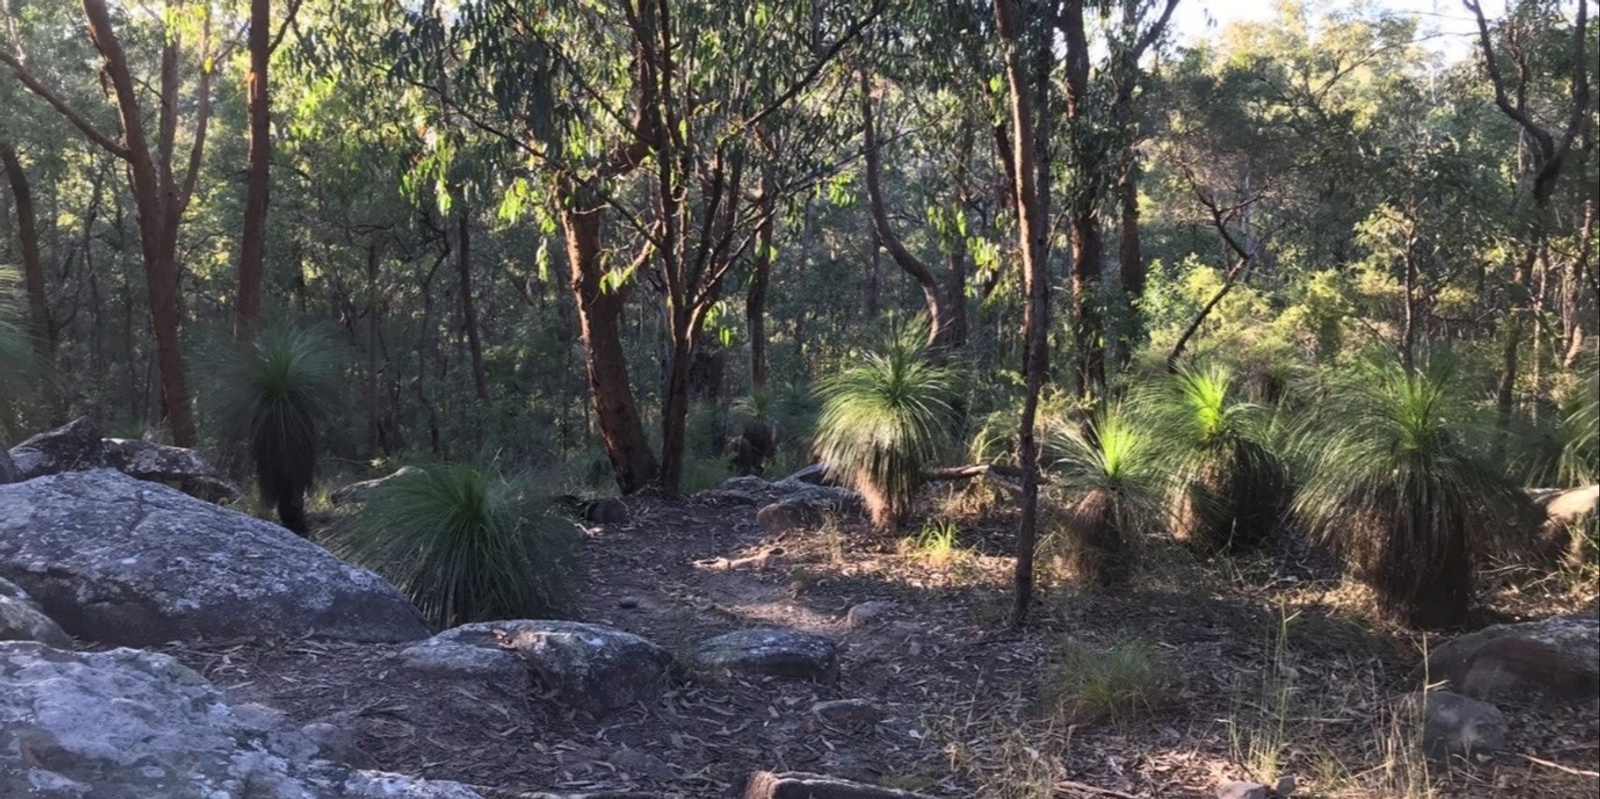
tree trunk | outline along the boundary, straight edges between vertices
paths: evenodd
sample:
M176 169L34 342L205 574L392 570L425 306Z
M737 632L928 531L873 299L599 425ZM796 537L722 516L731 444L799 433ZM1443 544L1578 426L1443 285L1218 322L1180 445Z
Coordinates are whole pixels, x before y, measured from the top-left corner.
M1098 211L1101 179L1098 173L1103 156L1100 144L1092 141L1088 111L1090 74L1088 45L1084 21L1085 0L1067 0L1061 18L1065 41L1066 79L1066 121L1076 174L1069 192L1070 240L1072 259L1071 293L1074 303L1073 339L1075 387L1082 398L1103 395L1105 387L1103 322L1100 310L1100 288L1104 246Z
M254 333L260 309L263 278L270 190L270 164L272 156L268 70L270 55L270 0L251 0L248 38L249 68L246 81L248 129L248 169L246 203L242 224L241 247L234 318L234 338L236 343L243 344L249 341Z
M689 400L690 362L695 350L692 330L675 320L669 333L671 338L668 369L663 389L662 428L661 485L669 496L675 496L681 487Z
M29 310L28 328L36 357L41 364L50 364L55 345L40 251L36 212L27 175L14 148L8 142L0 141L0 162L3 166L15 203L17 220L17 234L21 247L25 288Z
M1116 359L1118 369L1124 371L1130 366L1135 345L1143 336L1141 305L1147 281L1147 268L1143 258L1139 218L1138 185L1138 164L1130 151L1119 176L1118 189L1120 207L1119 279L1126 310L1129 316L1124 334L1118 341Z
M767 384L767 360L766 303L772 265L772 248L775 224L774 189L770 175L763 173L760 192L767 211L756 231L756 250L753 261L752 274L746 297L746 319L750 339L751 379L752 393L764 390Z
M994 0L994 9L1009 89L1013 140L1012 145L1016 181L1015 190L1026 302L1024 308L1024 361L1026 392L1020 425L1018 453L1023 471L1022 492L1011 623L1015 628L1024 624L1031 604L1038 519L1039 470L1035 426L1040 394L1048 366L1049 286L1043 258L1048 232L1036 183L1034 155L1044 142L1035 142L1029 82L1018 51L1019 27L1014 0Z
M602 289L600 203L581 203L568 192L563 192L560 212L571 271L571 288L576 302L591 398L604 444L621 492L630 495L657 481L660 471L633 400L621 338L620 319L626 295L626 285Z
M949 346L948 322L943 311L939 288L929 268L907 249L893 229L888 218L881 183L881 159L878 140L875 133L869 75L864 70L858 73L865 144L865 180L868 198L869 216L876 237L888 251L897 266L914 280L922 291L930 322L928 342L929 349L943 349Z
M471 233L470 216L466 204L462 202L458 225L458 249L457 254L459 281L464 325L469 348L470 362L476 396L480 403L488 404L490 399L489 387L483 361L479 327L471 278Z

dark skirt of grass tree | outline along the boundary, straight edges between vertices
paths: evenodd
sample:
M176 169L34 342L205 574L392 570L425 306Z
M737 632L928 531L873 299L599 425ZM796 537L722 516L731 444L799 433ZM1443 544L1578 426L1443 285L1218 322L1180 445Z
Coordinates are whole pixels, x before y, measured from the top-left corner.
M332 544L335 554L382 574L407 594L434 628L442 629L476 621L553 618L563 615L577 561L579 531L569 522L551 513L547 501L523 481L502 479L464 465L435 465L391 479L373 491L360 511L337 527Z
M1099 413L1087 427L1061 426L1052 431L1050 448L1062 454L1050 467L1051 476L1070 494L1062 527L1051 541L1072 578L1087 586L1106 589L1126 582L1133 572L1138 539L1156 527L1162 517L1159 488L1159 470L1150 452L1148 437L1115 409Z
M314 484L320 435L339 397L338 369L329 342L321 336L305 330L272 329L264 332L236 358L224 366L219 386L221 418L237 426L236 435L244 442L253 465L262 502L275 508L281 525L302 536L311 534L304 510L305 495Z
M872 353L819 384L818 393L823 405L816 435L816 451L831 474L861 493L875 527L886 532L899 529L911 511L926 469L933 465L948 444L958 416L952 403L958 381L952 368L930 362L915 329L893 339L882 353Z
M1174 537L1200 552L1246 551L1262 544L1282 521L1292 493L1285 466L1267 444L1267 408L1241 400L1234 391L1231 371L1217 365L1179 371L1167 382L1139 399L1150 424L1155 448L1171 461L1169 497Z
M1372 589L1380 616L1413 628L1446 629L1467 622L1472 600L1475 553L1488 551L1526 524L1527 499L1481 456L1493 431L1451 383L1449 366L1439 363L1408 373L1397 364L1365 365L1335 380L1324 410L1308 427L1298 443L1308 474L1294 504L1294 513L1312 535L1342 552L1352 575Z

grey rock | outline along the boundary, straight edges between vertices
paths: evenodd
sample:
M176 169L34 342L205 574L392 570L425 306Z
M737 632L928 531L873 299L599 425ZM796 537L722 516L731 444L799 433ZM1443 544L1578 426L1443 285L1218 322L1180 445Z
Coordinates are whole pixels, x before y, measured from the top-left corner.
M327 722L313 722L300 727L299 734L316 749L317 756L324 759L347 764L358 769L371 769L376 767L376 763L358 744L356 735L349 729Z
M583 516L586 521L599 524L626 523L630 518L630 511L625 503L615 498L603 497L585 502L583 509Z
M468 624L442 632L428 642L407 648L401 658L425 659L437 665L456 661L466 666L458 673L475 678L497 673L509 676L512 665L522 668L522 680L533 679L541 689L565 705L597 717L659 695L670 680L673 658L669 651L641 637L605 626L566 621L540 620L508 620ZM449 669L440 667L435 673L449 673Z
M240 799L257 796L294 799L482 799L476 793L456 783L421 781L395 775L356 771L348 765L314 757L317 750L293 730L271 728L273 714L256 709L237 710L207 681L166 655L125 649L97 652L65 652L34 643L4 643L0 645L0 796L81 797L96 799Z
M930 799L923 794L882 787L815 774L798 772L778 773L759 771L749 775L741 792L735 794L742 799Z
M695 667L701 674L713 678L743 675L805 680L831 683L838 678L838 659L835 644L826 637L789 629L752 629L733 632L704 641L696 648L693 657Z
M497 638L491 635L471 635L456 628L429 639L412 644L398 654L403 667L422 673L468 679L479 679L523 690L527 689L530 677L528 668L513 649L503 647Z
M165 484L197 498L214 503L236 500L240 495L240 490L195 450L138 440L109 438L103 441L106 464L136 479Z
M844 489L800 484L778 501L763 507L758 511L757 521L768 534L776 534L821 525L831 516L859 516L863 511L864 505L858 493Z
M725 480L716 490L721 491L744 492L764 492L772 489L772 484L759 476L736 476Z
M695 499L716 504L757 506L763 504L763 499L754 492L742 490L722 489L711 489L694 494Z
M812 708L812 714L825 723L843 728L869 727L883 721L888 715L883 709L869 701L862 699L840 699L816 702Z
M1443 760L1453 756L1467 756L1493 753L1506 749L1507 720L1502 712L1492 704L1448 692L1415 693L1402 697L1400 709L1414 719L1420 716L1424 752L1431 758Z
M878 623L895 607L894 602L876 600L858 603L847 610L846 619L848 626L855 630Z
M1268 787L1258 783L1243 781L1232 781L1220 786L1216 794L1217 799L1274 799L1274 794Z
M60 649L70 649L73 644L72 639L17 585L0 577L0 641L35 641Z
M21 480L27 480L46 475L70 471L99 468L108 465L103 441L97 427L86 417L80 417L59 428L30 437L13 447L10 454L16 465Z
M1600 618L1569 616L1524 623L1496 625L1449 641L1429 653L1426 676L1429 681L1446 680L1452 692L1478 699L1489 699L1505 695L1531 695L1558 701L1589 701L1600 697Z
M0 439L0 486L20 480L18 469L10 454L9 449L2 439Z
M416 466L403 466L391 474L383 477L350 483L330 493L330 503L335 504L343 504L364 502L369 494L375 489L396 478L420 474L424 471Z
M825 485L834 485L828 480L825 466L820 463L809 465L789 475L778 482L786 484Z
M317 545L277 526L111 470L104 469L48 476L0 488L0 576L19 584L68 633L94 641L138 647L208 637L317 635L355 641L409 641L428 635L419 613L399 591L377 575L342 562Z

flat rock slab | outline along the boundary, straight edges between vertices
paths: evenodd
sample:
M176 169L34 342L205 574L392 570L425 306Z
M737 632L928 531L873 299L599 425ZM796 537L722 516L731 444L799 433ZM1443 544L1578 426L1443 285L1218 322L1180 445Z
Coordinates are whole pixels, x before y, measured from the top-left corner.
M51 619L41 609L19 586L5 579L0 579L0 641L33 641L62 649L72 648L72 639Z
M922 794L843 780L816 774L797 772L777 773L763 771L750 774L740 799L931 799Z
M795 630L774 628L737 631L707 640L698 645L692 657L698 673L715 678L731 676L761 676L832 683L838 678L838 659L836 645L827 637Z
M240 495L239 489L195 450L138 440L112 438L103 440L106 464L136 479L168 485L194 497L213 503L236 500Z
M1600 698L1600 620L1592 617L1558 617L1536 622L1496 625L1454 639L1433 650L1428 657L1428 680L1447 680L1451 691L1469 697L1486 700L1506 695L1530 695L1560 701L1586 701Z
M34 643L0 643L0 796L51 799L244 799L249 796L282 799L481 799L479 794L457 783L417 780L397 775L361 771L317 757L318 747L294 730L275 726L276 717L270 711L231 706L221 693L194 672L165 655L127 649L93 653L60 651Z
M511 620L474 623L453 628L403 650L400 656L407 667L424 672L463 677L527 682L530 678L564 704L597 717L659 695L671 679L673 656L669 651L637 635L599 625L553 620Z
M60 474L0 487L0 576L18 584L67 632L84 639L120 645L151 646L171 641L218 637L318 635L345 640L387 642L417 640L428 635L420 614L399 591L376 574L344 563L319 546L278 526L109 469Z

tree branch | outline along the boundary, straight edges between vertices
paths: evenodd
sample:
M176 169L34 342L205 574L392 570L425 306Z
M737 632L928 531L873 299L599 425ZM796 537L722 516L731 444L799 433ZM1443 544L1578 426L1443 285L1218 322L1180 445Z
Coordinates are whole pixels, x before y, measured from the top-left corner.
M126 146L114 140L97 129L83 116L31 74L17 57L9 53L0 51L0 63L5 63L20 82L33 93L43 99L53 107L92 141L116 157L126 159L130 156Z

